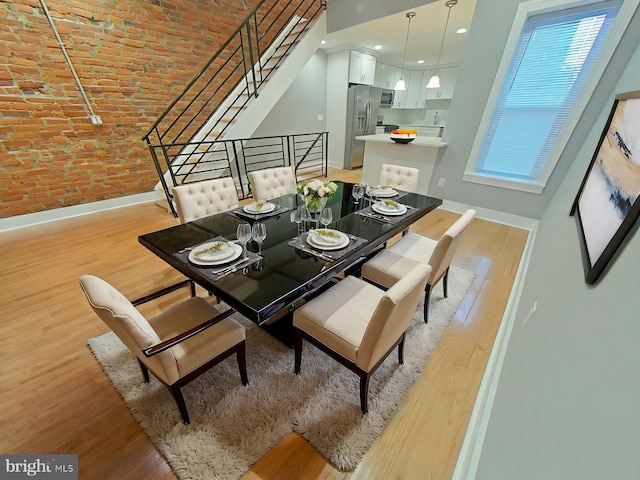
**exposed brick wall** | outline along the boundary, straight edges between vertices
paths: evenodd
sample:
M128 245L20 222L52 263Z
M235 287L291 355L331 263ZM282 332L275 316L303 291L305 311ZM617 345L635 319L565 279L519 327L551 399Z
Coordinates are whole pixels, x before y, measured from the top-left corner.
M151 191L158 180L148 149L141 138L156 119L249 13L258 0L186 0L176 1L154 0L44 0L47 6L93 108L103 121L104 126L92 126L89 121L89 112L38 0L0 0L0 185L0 218Z

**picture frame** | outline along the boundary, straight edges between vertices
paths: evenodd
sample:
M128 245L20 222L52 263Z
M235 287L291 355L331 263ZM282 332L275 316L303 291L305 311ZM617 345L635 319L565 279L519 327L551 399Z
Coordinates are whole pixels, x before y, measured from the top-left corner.
M586 284L594 284L617 256L634 227L640 214L640 90L616 95L614 102L587 171L569 214L577 218L584 269L585 280Z

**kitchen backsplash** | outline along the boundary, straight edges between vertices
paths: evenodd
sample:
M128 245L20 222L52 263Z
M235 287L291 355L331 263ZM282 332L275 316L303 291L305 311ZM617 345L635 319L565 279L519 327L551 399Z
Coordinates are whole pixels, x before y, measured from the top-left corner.
M380 112L383 117L382 123L387 124L433 126L445 126L448 110L446 109L396 109L384 109Z

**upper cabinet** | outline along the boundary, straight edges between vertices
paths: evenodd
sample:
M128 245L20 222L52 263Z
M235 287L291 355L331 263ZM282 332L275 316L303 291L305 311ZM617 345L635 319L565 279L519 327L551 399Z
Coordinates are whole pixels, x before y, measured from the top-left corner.
M402 68L397 67L379 62L377 62L376 65L375 77L374 86L382 88L393 89L398 81L402 75Z
M440 68L437 72L440 78L440 88L432 89L426 89L426 84L425 82L426 96L426 100L447 99L452 99L453 93L457 79L458 71L459 67ZM429 72L429 78L425 79L428 81L435 71L436 70Z
M429 72L416 70L410 72L409 80L407 86L407 91L405 108L424 108L424 99L420 97L424 88L424 76Z
M408 72L405 79L407 82L407 90L403 92L397 92L396 97L398 101L394 103L393 108L400 108L410 109L421 108L428 108L428 102L432 100L442 100L451 99L457 78L458 67L449 67L447 68L442 68L437 71L440 78L440 88L434 89L427 89L426 86L432 76L437 70L414 71Z
M356 51L351 51L350 55L349 78L349 83L354 83L368 85L374 85L376 70L376 57L371 55Z

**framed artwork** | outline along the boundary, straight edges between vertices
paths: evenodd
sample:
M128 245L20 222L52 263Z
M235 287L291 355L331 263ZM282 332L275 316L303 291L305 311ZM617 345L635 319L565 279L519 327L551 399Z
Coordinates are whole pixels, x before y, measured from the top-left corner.
M620 249L640 215L640 100L640 91L616 95L611 111L588 169L570 213L576 216L580 234L586 283L591 284L595 283Z

